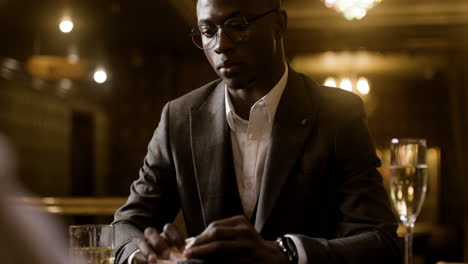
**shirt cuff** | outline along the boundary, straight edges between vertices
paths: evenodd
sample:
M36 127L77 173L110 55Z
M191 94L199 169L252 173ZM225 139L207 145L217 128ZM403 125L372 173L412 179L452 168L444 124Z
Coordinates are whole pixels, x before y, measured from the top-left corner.
M298 264L307 264L308 262L307 255L304 247L300 239L296 236L288 234L284 236L291 238L293 242L296 247L298 255Z
M138 249L135 251L129 256L128 261L127 263L129 264L133 264L133 260L136 254L137 253L141 251Z

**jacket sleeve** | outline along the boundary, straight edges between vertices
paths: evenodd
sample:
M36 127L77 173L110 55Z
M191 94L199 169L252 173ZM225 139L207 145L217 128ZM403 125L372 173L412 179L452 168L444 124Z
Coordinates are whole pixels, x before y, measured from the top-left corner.
M376 168L380 166L380 161L376 156L374 147L367 127L366 118L362 101L356 95L352 101L351 107L343 114L347 116L336 129L335 140L335 153L338 182L338 193L339 217L334 239L311 238L303 235L297 235L306 251L308 262L313 263L348 263L352 264L375 263L401 263L401 253L396 232L397 225L396 220L392 213L387 195L382 182L382 178Z
M171 148L169 142L169 116L170 102L163 109L160 122L149 144L147 153L142 167L139 172L139 178L132 183L130 190L130 194L127 201L114 215L115 237L116 242L115 249L116 258L115 263L125 263L128 258L138 247L135 238L141 237L145 228L151 226L161 231L164 225L173 221L180 208L180 204L175 177L173 162L171 156Z

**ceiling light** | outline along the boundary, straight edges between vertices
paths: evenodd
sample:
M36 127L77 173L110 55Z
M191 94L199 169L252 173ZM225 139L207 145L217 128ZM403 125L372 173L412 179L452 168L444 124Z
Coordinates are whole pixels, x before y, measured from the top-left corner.
M68 33L72 31L74 26L74 25L70 18L63 18L59 25L60 30L64 33Z
M353 88L353 85L350 79L348 78L343 78L340 83L339 88L340 88L347 91L352 92Z
M368 80L364 77L360 77L357 82L357 90L363 95L367 95L370 91L370 86Z
M94 78L95 82L101 84L105 82L106 82L107 78L107 73L103 70L96 70L94 74Z
M333 8L344 15L346 19L350 20L357 19L362 19L367 13L367 11L383 0L323 0L324 4L329 8Z
M324 0L326 6L330 8L331 7L332 7L336 4L336 0Z
M330 87L337 87L337 83L335 79L336 78L330 77L329 77L324 81L324 85Z

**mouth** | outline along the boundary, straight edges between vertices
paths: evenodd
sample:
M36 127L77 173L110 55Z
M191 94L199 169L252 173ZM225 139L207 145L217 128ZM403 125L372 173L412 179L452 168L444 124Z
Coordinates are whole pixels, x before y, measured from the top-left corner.
M229 61L224 61L218 66L218 70L220 73L222 75L226 77L230 77L240 72L241 68L241 63Z

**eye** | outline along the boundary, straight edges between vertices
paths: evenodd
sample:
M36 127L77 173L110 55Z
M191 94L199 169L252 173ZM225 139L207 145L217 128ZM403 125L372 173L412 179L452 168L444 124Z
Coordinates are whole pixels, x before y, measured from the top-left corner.
M248 27L249 26L248 22L245 21L245 19L234 19L227 21L225 24L225 26L234 31L245 31Z
M211 38L215 36L217 31L217 27L205 25L201 25L203 26L199 26L199 30L200 32L204 37Z

